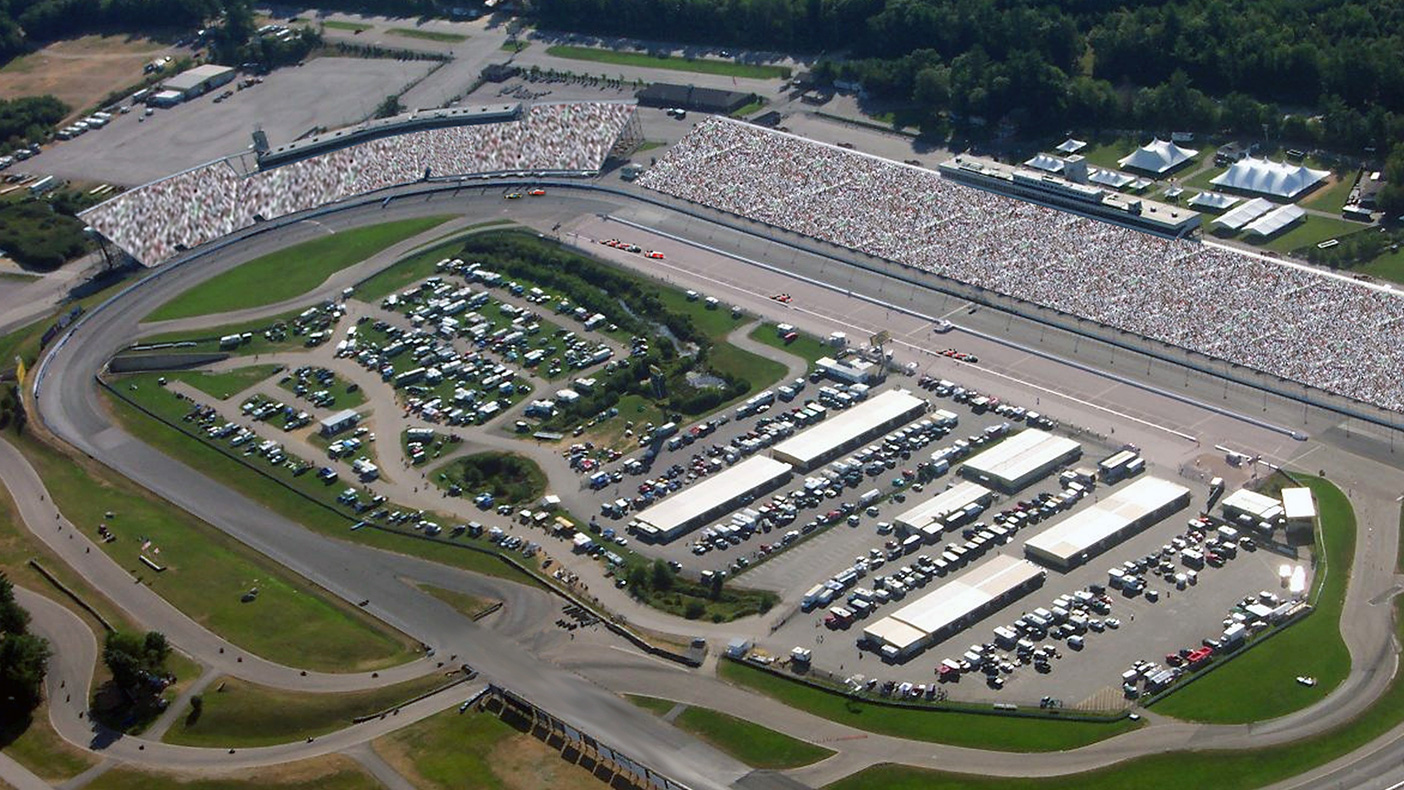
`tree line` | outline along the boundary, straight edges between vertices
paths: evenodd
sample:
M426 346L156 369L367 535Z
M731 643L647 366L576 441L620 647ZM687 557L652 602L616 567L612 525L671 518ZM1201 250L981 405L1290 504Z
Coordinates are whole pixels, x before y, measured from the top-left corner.
M920 125L933 125L944 112L996 122L1008 117L1034 128L1141 126L1262 132L1264 122L1282 136L1307 141L1330 139L1337 148L1384 146L1404 133L1404 5L1390 0L1319 0L1310 4L1280 0L1156 0L1135 4L1102 0L1010 0L998 4L979 0L639 0L538 0L535 6L543 26L613 35L821 53L818 77L857 79L874 95L911 102ZM1315 108L1323 117L1317 124L1304 117L1283 121L1278 105Z
M0 735L7 739L21 731L28 725L31 714L43 698L43 683L51 650L47 640L29 632L30 614L16 602L12 582L0 572L0 698L4 703L0 708Z

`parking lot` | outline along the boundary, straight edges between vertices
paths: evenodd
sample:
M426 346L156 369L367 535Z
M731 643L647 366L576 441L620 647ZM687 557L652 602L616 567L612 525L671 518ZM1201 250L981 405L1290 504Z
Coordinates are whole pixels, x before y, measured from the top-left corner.
M1075 501L1055 473L1012 495L1000 495L977 519L910 553L902 552L900 532L889 527L896 515L956 483L955 469L934 476L925 459L958 441L978 446L1019 423L1005 404L997 411L914 388L933 405L925 420L941 409L957 413L960 424L952 430L911 431L902 446L884 444L898 429L851 453L872 460L854 474L805 495L806 483L835 470L834 464L797 476L786 486L742 508L783 517L749 534L700 529L668 544L642 550L680 564L690 573L727 570L738 585L777 590L785 601L769 618L780 627L756 645L772 656L787 656L794 646L812 650L812 668L835 675L932 685L943 660L966 661L972 645L990 655L990 677L979 670L948 674L941 686L952 698L1035 704L1045 696L1066 707L1116 708L1148 690L1143 679L1129 695L1121 677L1138 659L1147 663L1143 676L1168 667L1167 655L1200 647L1202 640L1222 636L1230 612L1246 598L1264 591L1287 598L1278 571L1284 563L1305 564L1305 554L1258 536L1216 564L1184 559L1177 538L1190 550L1218 540L1212 529L1191 531L1187 524L1207 506L1208 486L1150 460L1136 478L1156 476L1190 488L1190 504L1066 572L1049 569L1042 585L902 663L884 663L873 650L860 650L863 628L1002 554L1024 558L1024 542L1130 483L1097 484ZM661 472L743 455L737 447L770 429L832 382L813 382L791 402L777 402L762 415L730 418L688 446L663 447L651 468L603 491L602 501L633 497L637 486ZM1018 635L1023 641L998 639L994 632L1039 609L1070 613L1072 625ZM861 566L861 577L823 604L800 607L809 588ZM1111 587L1108 570L1136 560L1146 564L1141 586ZM1083 444L1083 457L1069 467L1091 467L1122 449L1073 434ZM938 573L935 566L947 549L970 541L988 544ZM825 625L835 604L865 611L846 628ZM1006 519L1019 509L1039 511L1033 518ZM599 520L622 531L627 517ZM851 605L856 590L871 594L862 605ZM918 382L903 378L885 385L911 387ZM999 523L998 536L985 531ZM715 524L733 523L724 515Z
M146 117L139 104L128 114L119 114L106 127L49 147L25 163L25 170L85 182L101 181L130 186L144 183L247 149L253 129L262 128L274 146L292 141L316 127L332 128L369 118L382 98L398 92L404 85L428 72L434 62L329 57L312 59L304 66L279 69L265 76L262 83L233 93L226 101L214 102L224 88Z

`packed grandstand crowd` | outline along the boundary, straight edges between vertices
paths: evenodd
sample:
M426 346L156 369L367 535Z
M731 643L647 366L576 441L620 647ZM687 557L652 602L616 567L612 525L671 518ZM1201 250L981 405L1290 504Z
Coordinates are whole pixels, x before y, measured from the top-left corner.
M635 108L632 104L612 102L538 104L529 108L520 120L417 131L365 142L244 177L224 159L131 190L82 214L85 221L146 265L156 265L183 249L188 249L265 220L422 178L427 169L433 177L501 172L598 171Z
M673 196L1057 310L1203 354L1395 410L1404 410L1404 357L1393 341L1404 322L1404 299L1358 283L1193 242L1169 240L953 183L931 172L729 120L709 119L695 128L639 180L644 186Z

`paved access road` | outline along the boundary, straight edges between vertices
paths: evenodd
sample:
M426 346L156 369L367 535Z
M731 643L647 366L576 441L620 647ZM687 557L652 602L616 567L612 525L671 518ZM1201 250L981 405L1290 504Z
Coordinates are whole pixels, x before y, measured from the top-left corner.
M90 379L115 349L136 333L138 319L178 291L258 254L306 237L306 223L258 235L242 246L210 255L197 266L166 269L82 321L36 382L38 415L60 437L349 600L372 598L374 614L443 650L451 646L492 679L517 688L570 719L589 724L607 739L637 747L637 756L691 784L721 787L745 772L743 768L657 724L604 689L642 690L676 698L684 693L799 737L815 738L817 733L856 733L692 674L682 685L678 670L622 653L548 665L491 632L461 640L461 622L452 622L394 576L433 575L434 564L385 555L314 535L130 438L105 418ZM1163 723L1075 751L1009 759L1003 754L870 737L836 743L842 755L794 774L808 783L820 784L882 759L997 775L1049 775L1089 769L1145 754L1195 747L1240 748L1292 741L1346 721L1369 704L1389 680L1394 662L1388 607L1368 603L1395 583L1396 507L1393 500L1403 485L1396 469L1369 456L1386 458L1382 442L1341 436L1326 415L1308 414L1318 435L1303 446L1232 416L1257 399L1252 391L1234 389L1186 376L1183 390L1203 402L1223 394L1220 413L1206 412L1182 396L1162 400L1181 428L1191 427L1207 444L1227 440L1239 446L1271 445L1271 457L1323 466L1350 490L1363 526L1342 628L1355 664L1350 679L1319 706L1273 722L1236 728ZM1061 391L1069 384L1089 391L1077 395L1094 407L1155 418L1158 395L1135 382L1076 375L1050 355L1067 347L1083 364L1115 364L1115 359L1094 360L1094 346L1048 331L1042 354L1010 351L1009 339L1037 347L1044 332L988 309L975 317L968 339L995 377L1010 376L1027 385ZM855 275L819 257L613 196L604 211L620 206L660 222L696 223L689 236L707 235L709 245L785 265L806 282L822 281L826 266L851 277L841 290L815 294L806 322L878 327L883 319L870 309L854 312L854 294L866 293L879 300L908 293L910 289L889 288L875 275ZM317 227L335 229L366 222L441 211L446 204L487 219L507 211L495 195L477 199L466 189L460 195L396 200L388 208L362 207L320 217ZM601 213L602 201L577 190L552 190L552 195L516 210L515 217L542 225ZM732 259L710 275L713 283L739 283L755 277L755 269ZM1291 423L1299 406L1264 398L1260 419ZM1146 365L1146 378L1174 378L1175 368ZM673 276L680 284L692 282L692 273L680 267ZM877 312L901 318L900 309L877 306ZM669 263L687 261L683 253L671 253ZM908 300L932 299L910 292Z

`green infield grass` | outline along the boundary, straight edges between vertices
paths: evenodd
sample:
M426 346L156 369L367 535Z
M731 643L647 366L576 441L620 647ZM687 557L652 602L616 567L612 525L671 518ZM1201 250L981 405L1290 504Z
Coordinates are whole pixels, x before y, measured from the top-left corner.
M390 222L347 230L289 247L245 263L197 285L158 308L146 317L144 321L162 321L258 307L294 298L314 289L337 271L360 262L396 244L426 231L448 220L448 216L433 216Z

